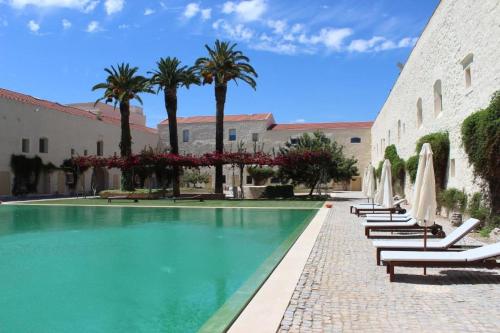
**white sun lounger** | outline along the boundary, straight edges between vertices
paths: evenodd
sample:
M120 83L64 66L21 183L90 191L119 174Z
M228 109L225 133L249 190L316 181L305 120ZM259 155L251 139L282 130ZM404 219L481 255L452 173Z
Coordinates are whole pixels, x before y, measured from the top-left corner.
M387 272L390 276L390 281L393 282L395 275L394 270L395 266L414 267L445 267L484 268L492 269L500 267L500 263L494 259L500 255L500 243L496 243L460 252L447 251L441 252L435 252L431 251L427 252L403 251L383 251L381 254L381 260L387 267Z
M381 206L377 204L358 204L350 206L350 212L355 214L359 216L360 213L394 213L396 212L401 204L407 200L405 199L401 199L394 202L393 207L389 208Z
M426 250L433 251L437 251L449 249L479 225L480 221L478 219L470 218L443 239L428 239L426 246ZM380 265L380 253L383 251L408 251L423 250L424 246L424 241L421 239L417 240L377 240L373 241L373 245L376 249L376 255L377 265Z

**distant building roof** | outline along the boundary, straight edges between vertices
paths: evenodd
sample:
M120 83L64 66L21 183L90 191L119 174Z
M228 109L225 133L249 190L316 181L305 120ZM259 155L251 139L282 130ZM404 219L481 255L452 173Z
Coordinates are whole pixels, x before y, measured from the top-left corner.
M368 129L372 127L373 123L372 120L368 122L340 122L318 123L305 123L283 124L277 124L270 129L275 130L310 130L333 129Z
M234 115L224 115L224 121L227 122L252 121L263 121L268 120L272 118L272 113L262 113L258 114ZM193 116L191 117L177 117L177 122L186 124L191 123L215 123L215 116ZM161 125L168 125L168 119L166 119L159 124Z
M97 121L102 121L109 124L120 125L120 117L111 117L104 113L100 115L100 120L98 120L96 114L79 108L63 105L58 103L36 98L32 96L0 88L0 98L2 98L45 108L77 116L85 117ZM131 123L131 129L147 132L154 134L156 134L158 130L141 125Z
M78 108L95 114L100 113L101 116L106 116L112 118L120 119L119 106L114 107L113 105L100 102L96 104L93 102L86 102L84 103L76 103L68 104L68 106ZM141 107L130 105L130 116L129 123L133 124L145 126L146 120Z

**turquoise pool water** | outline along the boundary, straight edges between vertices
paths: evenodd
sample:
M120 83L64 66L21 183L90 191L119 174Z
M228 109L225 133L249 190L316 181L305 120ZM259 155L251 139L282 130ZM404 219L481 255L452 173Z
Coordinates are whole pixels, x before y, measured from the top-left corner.
M219 317L226 321L236 314L315 214L317 210L220 209L86 207L6 206L0 208L0 332L196 332L211 318L217 328L225 324L212 317L231 298L230 312Z

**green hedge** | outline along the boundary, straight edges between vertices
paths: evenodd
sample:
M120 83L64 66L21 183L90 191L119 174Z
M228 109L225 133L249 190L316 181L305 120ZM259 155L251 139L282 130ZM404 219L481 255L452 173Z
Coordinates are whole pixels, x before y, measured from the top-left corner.
M411 156L406 162L406 170L408 171L411 183L414 184L416 180L416 176L418 167L419 156L417 155L413 155L415 156Z
M418 167L418 157L424 143L430 143L433 154L433 164L435 173L436 185L436 191L437 193L444 189L446 185L446 178L448 163L450 147L449 135L448 132L436 132L424 136L419 139L416 144L416 161L412 160L411 164L412 170L416 176L416 167ZM407 163L407 170L409 171Z
M385 148L384 158L389 160L391 164L392 183L395 193L399 194L404 195L405 171L405 161L398 155L397 150L395 145L390 145Z
M272 185L266 187L264 192L263 193L262 197L271 199L276 198L293 198L294 196L294 189L293 185Z

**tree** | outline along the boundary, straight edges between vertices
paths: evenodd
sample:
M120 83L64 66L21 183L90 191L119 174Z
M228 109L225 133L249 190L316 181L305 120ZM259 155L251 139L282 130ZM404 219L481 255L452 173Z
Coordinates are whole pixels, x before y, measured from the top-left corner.
M224 135L224 110L226 98L228 82L232 80L235 82L242 81L248 84L254 89L256 88L256 82L257 74L253 67L249 64L250 60L241 51L235 50L237 44L216 40L214 49L205 44L209 56L197 59L195 66L201 77L203 77L203 84L214 84L216 103L216 142L215 149L217 153L223 153L224 147L223 143ZM216 165L215 193L223 193L223 172L222 165Z
M279 170L279 177L287 181L291 180L295 184L304 184L310 188L309 196L312 195L317 185L321 183L327 183L332 180L337 181L349 180L354 176L358 175L357 160L352 157L350 158L346 157L343 152L343 147L339 145L336 141L332 141L321 132L316 132L311 135L305 133L298 138L298 142L294 144L287 142L284 148L280 148L279 154L282 160Z
M171 153L175 154L179 153L177 122L177 91L179 87L184 87L188 89L191 84L199 85L200 81L193 67L181 66L181 61L176 58L166 57L168 58L161 58L157 63L157 69L152 72L151 84L158 86L158 92L163 89L164 95L164 101L168 116L169 136L171 149ZM180 168L176 165L173 169L173 196L180 196Z
M102 97L97 100L95 104L103 100L107 103L113 103L115 108L118 103L121 117L121 137L119 145L121 157L129 157L132 153L132 140L129 121L130 115L130 101L135 99L142 105L142 100L139 95L141 93L153 93L148 79L143 76L137 75L138 67L132 67L128 64L123 63L117 65L117 69L113 66L104 69L107 74L106 82L95 85L92 90L104 89L104 93ZM122 189L128 191L134 191L133 175L131 170L122 170Z

